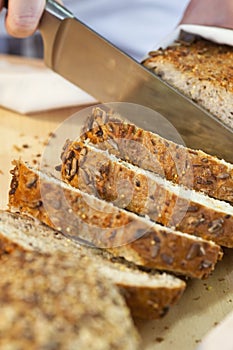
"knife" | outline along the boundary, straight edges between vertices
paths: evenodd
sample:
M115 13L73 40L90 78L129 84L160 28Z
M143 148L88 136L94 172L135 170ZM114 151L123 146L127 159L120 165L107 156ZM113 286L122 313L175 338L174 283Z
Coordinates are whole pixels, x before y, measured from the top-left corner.
M44 59L47 66L103 103L110 102L129 102L150 108L165 117L180 133L186 146L195 149L201 149L206 152L215 155L233 163L233 131L215 117L170 86L142 65L117 48L80 21L67 9L53 0L47 0L45 9L39 27L44 43ZM166 137L159 128L152 114L147 113L132 121L137 125L148 130L155 131Z

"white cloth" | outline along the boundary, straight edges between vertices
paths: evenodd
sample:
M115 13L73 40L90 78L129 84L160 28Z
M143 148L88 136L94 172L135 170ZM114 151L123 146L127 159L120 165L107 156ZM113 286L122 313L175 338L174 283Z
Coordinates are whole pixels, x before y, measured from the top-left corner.
M225 28L219 27L207 26L197 25L185 24L181 24L172 32L163 41L159 43L159 47L156 44L153 49L155 50L161 47L161 48L165 48L173 44L176 40L180 38L181 31L197 36L201 36L201 37L213 42L220 44L224 44L226 45L233 46L233 30Z
M173 31L178 24L187 5L190 0L100 0L63 0L64 4L81 20L97 32L113 43L131 56L140 61L152 47L165 38L169 33Z

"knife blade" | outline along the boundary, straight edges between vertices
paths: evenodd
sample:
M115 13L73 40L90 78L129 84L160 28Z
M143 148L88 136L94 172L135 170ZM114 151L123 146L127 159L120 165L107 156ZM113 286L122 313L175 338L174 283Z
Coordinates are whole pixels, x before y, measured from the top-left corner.
M67 9L53 0L47 0L45 10L41 20L39 28L44 42L44 59L47 66L94 97L101 102L129 102L147 107L161 114L178 130L187 146L196 149L201 149L233 163L233 131L212 115L163 81L142 65L121 51L108 41L80 21ZM158 126L152 116L144 120L143 115L133 123L153 131L153 125L158 133Z

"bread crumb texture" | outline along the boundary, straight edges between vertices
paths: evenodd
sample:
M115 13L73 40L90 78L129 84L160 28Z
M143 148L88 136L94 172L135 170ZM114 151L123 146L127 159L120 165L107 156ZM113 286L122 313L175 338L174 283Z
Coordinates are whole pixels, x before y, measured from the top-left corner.
M86 257L78 260L73 256L61 253L50 255L41 255L37 253L25 253L17 251L9 257L5 256L1 259L0 270L1 277L0 282L0 306L1 310L0 327L0 348L13 350L24 349L36 349L53 350L64 349L68 350L87 349L127 349L131 350L138 349L139 340L128 311L122 298L115 287L97 271L91 261Z
M191 43L178 43L165 49L161 49L150 53L150 57L144 63L145 66L153 71L164 80L175 87L198 104L207 109L210 113L218 118L228 126L233 129L233 104L232 100L233 84L233 49L231 46L215 44L206 40L199 39Z
M151 57L146 63L149 69L153 67L153 62L160 61L165 61L171 63L182 72L189 72L200 80L205 80L210 81L218 86L227 87L229 92L233 92L233 47L225 45L219 45L206 40L197 40L191 43L187 43L183 42L177 45L171 46L164 50L161 49L150 53Z

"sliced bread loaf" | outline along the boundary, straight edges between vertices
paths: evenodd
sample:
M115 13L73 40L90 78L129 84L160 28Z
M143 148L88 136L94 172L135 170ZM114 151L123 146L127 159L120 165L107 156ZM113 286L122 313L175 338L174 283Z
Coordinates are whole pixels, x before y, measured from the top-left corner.
M81 132L81 140L87 139L97 147L108 151L112 154L141 168L152 171L169 180L177 184L181 184L197 191L201 191L215 198L233 203L233 165L217 158L209 155L199 150L193 150L165 139L154 133L139 128L133 124L125 122L115 113L107 112L99 108L94 108L92 115L88 117L86 123Z
M227 125L233 129L233 100L232 96L233 90L233 69L232 65L233 59L233 48L230 46L217 44L203 39L198 38L197 40L190 42L178 42L174 45L167 48L151 52L149 57L143 64L154 72L167 82L177 88L193 100L205 108Z
M129 163L122 161L105 151L100 150L87 143L67 141L62 158L62 178L71 185L81 190L113 203L118 206L141 215L147 215L154 221L175 229L207 239L212 240L216 243L228 247L233 247L233 206L223 201L220 201L209 197L203 193L194 191L170 182L151 172L139 168Z
M171 306L178 302L185 288L185 282L171 275L154 271L143 271L138 269L136 265L130 264L122 260L118 261L108 254L99 249L82 245L69 239L60 233L32 218L22 215L5 211L0 211L0 256L12 254L15 250L26 251L34 251L46 254L52 254L60 251L74 257L77 264L87 256L101 273L110 281L118 287L133 315L137 317L148 319L156 318L164 316L168 311Z
M5 255L1 257L0 272L0 305L1 309L0 326L0 349L27 349L36 350L40 349L73 350L81 349L100 350L124 349L129 350L139 349L139 338L130 316L129 311L122 297L116 288L98 270L90 259L85 256L78 260L75 256L59 252L51 255L41 254L34 252L24 252L16 250L9 256Z
M42 172L31 168L19 161L15 163L9 198L9 208L18 210L22 213L27 213L37 218L74 239L79 238L89 241L97 246L108 250L117 256L121 256L139 265L157 269L171 271L192 277L202 278L207 277L214 267L218 259L223 256L220 247L213 242L173 230L154 223L147 219L120 209L105 201L100 200Z

